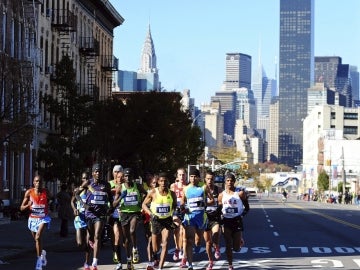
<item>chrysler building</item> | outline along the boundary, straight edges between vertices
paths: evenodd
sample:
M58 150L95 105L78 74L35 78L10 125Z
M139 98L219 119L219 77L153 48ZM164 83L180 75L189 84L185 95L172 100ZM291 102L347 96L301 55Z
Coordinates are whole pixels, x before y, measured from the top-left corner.
M141 91L161 91L161 84L159 80L158 70L156 64L156 56L155 49L151 33L150 24L148 30L148 31L142 51L141 60L141 66L137 72L138 90Z

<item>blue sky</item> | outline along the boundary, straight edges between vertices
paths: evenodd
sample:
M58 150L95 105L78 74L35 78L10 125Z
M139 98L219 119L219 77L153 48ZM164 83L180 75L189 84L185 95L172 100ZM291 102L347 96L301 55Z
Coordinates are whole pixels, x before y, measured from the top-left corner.
M162 86L168 91L190 89L190 94L195 100L196 105L210 102L210 97L215 95L216 91L220 90L225 77L225 53L236 52L244 53L252 56L253 71L259 62L259 54L268 77L274 78L275 74L275 62L278 58L279 44L279 6L280 0L184 0L180 1L166 0L109 0L125 20L123 24L114 30L114 54L119 60L119 66L121 70L137 71L140 66L141 52L150 23L157 59L157 65ZM356 65L360 71L360 0L315 0L315 56L341 56L344 64Z

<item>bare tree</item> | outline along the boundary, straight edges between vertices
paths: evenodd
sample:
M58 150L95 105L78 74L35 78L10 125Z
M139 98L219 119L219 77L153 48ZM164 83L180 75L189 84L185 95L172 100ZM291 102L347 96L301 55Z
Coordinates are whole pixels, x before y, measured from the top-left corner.
M18 60L8 56L6 53L0 53L0 131L0 142L2 143L6 141L15 149L21 147L25 144L31 142L33 131L33 123L35 115L36 98L35 91L33 84L33 68L32 63Z

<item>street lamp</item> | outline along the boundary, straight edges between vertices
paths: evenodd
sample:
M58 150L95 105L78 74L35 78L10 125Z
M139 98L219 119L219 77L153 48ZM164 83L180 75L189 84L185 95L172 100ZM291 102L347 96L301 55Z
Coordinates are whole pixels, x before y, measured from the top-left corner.
M4 148L3 157L3 191L9 191L7 185L7 179L6 181L7 173L7 153L8 143L9 145L8 140L5 140L3 143Z

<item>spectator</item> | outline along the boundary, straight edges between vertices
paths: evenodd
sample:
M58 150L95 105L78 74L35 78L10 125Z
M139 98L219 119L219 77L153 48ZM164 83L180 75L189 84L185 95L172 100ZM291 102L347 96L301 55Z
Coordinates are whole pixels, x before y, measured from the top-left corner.
M72 196L71 195L67 190L67 185L62 183L60 193L57 193L56 197L58 202L58 215L61 220L60 232L60 236L63 237L67 237L68 235L68 220L73 220L73 213L71 205L71 200Z

